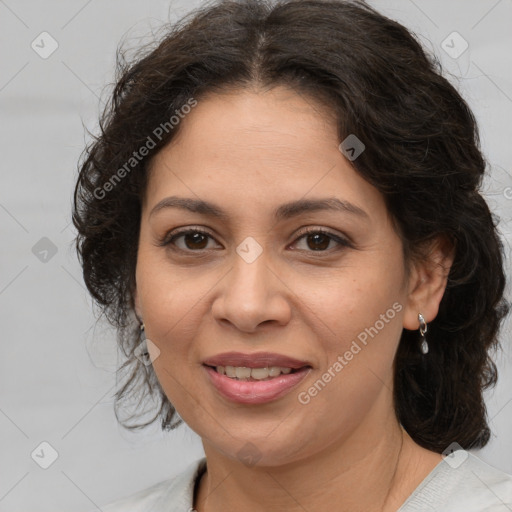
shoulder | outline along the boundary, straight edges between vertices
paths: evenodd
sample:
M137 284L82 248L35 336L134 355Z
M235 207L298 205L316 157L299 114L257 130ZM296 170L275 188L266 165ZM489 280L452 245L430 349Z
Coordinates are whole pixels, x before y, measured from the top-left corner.
M512 476L488 464L473 454L463 450L458 450L450 456L443 459L424 480L400 508L399 512L433 511L454 512L506 512L512 510Z
M207 461L204 457L191 463L185 470L174 477L157 483L147 488L110 503L101 507L102 512L147 512L151 510L157 510L160 512L173 512L178 510L181 512L187 512L193 508L193 496L194 486L197 478L204 470Z

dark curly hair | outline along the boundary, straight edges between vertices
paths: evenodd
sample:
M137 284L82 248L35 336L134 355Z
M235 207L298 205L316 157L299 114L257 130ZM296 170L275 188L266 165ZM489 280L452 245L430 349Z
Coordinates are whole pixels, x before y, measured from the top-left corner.
M498 331L511 306L505 299L504 251L497 228L498 221L479 192L486 169L475 119L466 102L444 76L438 58L425 52L413 33L361 1L314 0L242 1L226 0L207 4L166 29L164 37L129 60L119 50L115 88L100 119L100 133L82 153L74 196L73 221L77 231L76 246L87 288L109 322L117 328L118 340L126 358L119 371L127 371L127 379L115 397L116 416L126 399L138 393L140 401L151 396L158 401L157 413L146 423L134 424L119 420L127 428L143 428L160 417L162 429L171 429L183 422L161 389L151 366L146 367L133 353L140 340L133 299L141 210L151 158L180 131L169 120L183 111L183 106L217 91L254 87L290 86L313 103L324 104L337 120L340 141L354 132L367 148L352 164L358 173L381 192L401 237L406 258L426 258L424 247L439 236L449 240L456 252L437 317L429 324L428 339L430 351L426 359L418 351L418 332L403 330L394 364L394 399L397 418L417 444L440 453L455 440L465 449L484 446L490 437L483 391L497 382L497 370L490 353L499 347ZM153 147L142 157L133 153L148 143L150 135Z

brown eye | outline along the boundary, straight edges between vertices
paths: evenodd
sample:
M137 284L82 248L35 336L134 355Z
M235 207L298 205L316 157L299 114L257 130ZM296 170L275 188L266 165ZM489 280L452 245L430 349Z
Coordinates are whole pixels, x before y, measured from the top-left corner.
M182 235L186 246L190 249L202 249L206 248L207 242L207 236L202 233L196 232L193 232Z
M208 249L208 242L215 239L207 232L199 229L189 229L178 232L174 232L164 238L160 243L161 246L173 246L171 247L186 252L197 252Z
M313 234L309 234L306 236L307 242L308 247L313 250L323 250L327 249L332 239L328 236L322 233L315 233Z

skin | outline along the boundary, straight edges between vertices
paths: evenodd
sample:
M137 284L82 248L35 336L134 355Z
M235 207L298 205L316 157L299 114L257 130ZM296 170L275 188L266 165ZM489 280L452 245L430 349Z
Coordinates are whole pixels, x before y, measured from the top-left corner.
M146 334L160 352L152 364L165 393L187 424L202 438L208 467L198 486L193 507L198 511L325 510L335 502L337 511L395 511L443 457L416 444L401 427L393 411L393 361L402 329L419 329L418 312L429 322L436 317L454 255L444 243L433 243L429 261L413 263L407 276L400 236L395 232L381 193L357 174L339 149L335 123L321 106L283 86L264 91L259 89L226 92L202 98L182 122L177 137L154 157L143 205L136 276L136 311L146 328ZM313 368L298 388L274 402L258 405L234 404L216 393L201 364L209 356L231 350L244 352L271 351L308 361ZM306 406L298 401L298 393L311 387L348 348L357 335L377 322L396 302L403 307ZM367 218L337 211L308 212L276 223L271 212L286 201L332 197L352 203L366 212ZM150 214L157 203L170 195L213 202L227 213L226 221L172 207ZM158 243L177 227L206 229L212 238L177 238L172 245L162 246ZM263 252L249 265L235 250L248 235L259 243ZM301 230L322 228L351 242L346 247L331 239L302 236ZM259 458L255 465L245 465L237 453L250 445Z

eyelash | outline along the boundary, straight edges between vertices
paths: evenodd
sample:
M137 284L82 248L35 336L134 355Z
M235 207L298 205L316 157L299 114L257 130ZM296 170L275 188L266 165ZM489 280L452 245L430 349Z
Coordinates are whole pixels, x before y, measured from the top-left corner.
M299 232L298 236L294 242L294 243L308 235L313 234L322 234L327 236L339 244L338 248L333 249L338 251L342 247L352 247L352 244L347 240L327 230L320 228L314 228ZM174 245L175 239L188 234L199 233L213 239L213 236L207 231L201 228L189 228L177 231L165 235L163 239L159 241L158 246L167 246ZM200 253L204 251L208 251L208 249L195 250L178 248L174 246L173 250L190 253ZM317 253L326 253L330 254L334 250L332 249L328 249L326 250L321 250L317 251L311 250L306 250L306 252Z

